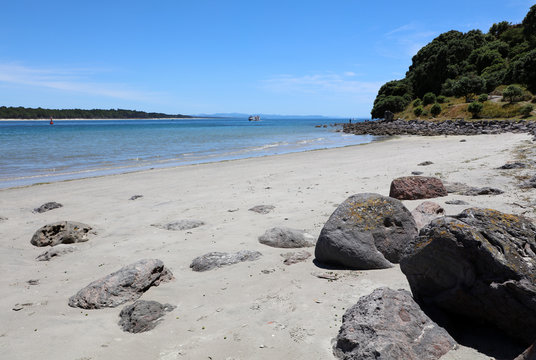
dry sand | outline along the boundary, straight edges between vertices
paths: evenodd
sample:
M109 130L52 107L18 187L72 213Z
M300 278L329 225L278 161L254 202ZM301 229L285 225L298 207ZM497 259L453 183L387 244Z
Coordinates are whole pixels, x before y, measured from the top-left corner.
M494 168L514 159L514 149L532 146L529 135L503 134L466 137L405 137L359 146L157 170L0 190L0 217L8 217L0 225L0 358L69 360L110 359L332 359L332 340L337 334L342 315L360 297L381 286L410 289L399 268L369 271L328 270L317 267L311 260L287 266L280 255L291 250L273 248L260 244L256 238L269 228L280 225L305 230L316 237L336 206L353 194L367 191L388 195L391 179L419 170L447 181L460 181L470 185L498 187L506 191L504 195L469 197L451 195L433 200L445 207L448 214L454 214L469 206L444 205L446 200L463 199L472 205L532 216L526 207L534 190L521 192L509 172L521 170L498 171ZM137 334L124 333L118 325L120 307L97 310L83 310L67 306L68 298L90 282L142 258L159 258L174 272L175 280L150 289L140 298L178 306L153 331ZM35 261L36 256L45 251L30 244L31 235L42 225L61 220L80 221L94 226L98 234L79 246L80 251L44 262ZM200 273L193 272L188 266L193 258L211 251L233 252L244 249L262 251L262 259ZM167 231L149 225L180 219L200 219L207 225L187 231ZM489 359L472 349L462 347L446 355L445 359ZM41 214L31 213L33 209L48 201L59 201L64 207ZM261 204L276 206L270 214L262 215L247 210ZM332 272L338 279L332 282L314 275ZM421 201L404 201L405 205L412 211ZM11 309L17 304L30 304L17 311ZM426 160L434 161L430 166L416 166ZM134 201L128 199L136 193L144 196ZM27 280L39 280L38 285L28 285Z

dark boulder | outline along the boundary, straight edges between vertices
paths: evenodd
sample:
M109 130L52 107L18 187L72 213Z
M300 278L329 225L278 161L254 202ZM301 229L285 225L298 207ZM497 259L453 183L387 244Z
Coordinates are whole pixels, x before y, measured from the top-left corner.
M423 305L453 316L461 317L491 325L528 344L536 338L536 257L536 226L524 217L503 213L490 209L470 208L455 216L436 219L423 229L415 240L408 245L406 255L401 262L401 269L408 279L415 299Z
M136 333L145 332L155 328L157 324L161 321L166 312L171 312L175 307L169 304L164 305L154 301L137 300L137 301L130 305L124 307L119 314L120 319L119 324L125 332Z
M442 328L435 323L424 313L406 290L394 290L387 288L380 288L368 295L360 298L357 303L346 311L334 347L334 353L338 359L353 360L402 359L407 360L438 359L456 346L454 339Z
M440 179L432 177L414 176L409 176L407 177L401 177L393 180L391 183L389 196L401 200L407 200L426 199L438 197L447 196L447 192L443 184Z
M152 286L157 286L162 282L166 282L174 278L172 273L166 268L161 260L155 259L142 259L100 279L91 283L69 299L68 306L89 309L96 309L108 307L115 307L123 303L137 299Z
M323 227L315 247L315 258L322 263L357 269L375 269L388 268L399 262L401 253L409 241L413 239L417 234L415 222L411 214L399 200L377 194L366 193L351 196L339 205Z
M190 267L194 271L201 272L210 270L224 266L235 264L240 262L249 261L253 261L259 259L262 254L256 251L243 250L236 253L232 253L212 252L198 257L193 260Z
M268 230L261 236L258 239L260 243L273 247L282 248L291 248L310 247L315 245L313 236L302 231L285 227L276 227Z
M48 246L54 246L58 244L69 244L88 241L88 234L94 234L91 226L82 223L70 221L62 221L43 226L35 232L31 240L31 244L39 247Z
M61 208L63 205L59 203L55 202L48 202L33 210L34 213L41 213L49 211L54 209Z

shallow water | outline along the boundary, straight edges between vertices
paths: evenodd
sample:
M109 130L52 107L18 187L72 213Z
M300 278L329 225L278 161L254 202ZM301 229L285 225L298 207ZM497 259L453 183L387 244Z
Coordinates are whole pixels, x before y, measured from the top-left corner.
M64 121L58 119L53 126L47 121L16 121L0 122L0 188L108 174L114 174L152 168L182 165L288 153L360 144L372 141L374 137L350 135L336 131L337 127L318 128L314 126L334 123L342 120L288 119L267 120L253 122L240 118L220 119L119 120Z

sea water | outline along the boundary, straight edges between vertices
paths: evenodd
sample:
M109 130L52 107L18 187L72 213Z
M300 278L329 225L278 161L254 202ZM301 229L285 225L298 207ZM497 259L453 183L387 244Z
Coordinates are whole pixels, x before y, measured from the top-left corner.
M331 124L342 121L335 119L264 119L258 122L252 122L242 118L213 118L207 119L125 120L55 121L53 126L47 121L10 121L0 122L0 188L128 172L153 168L175 166L296 152L361 144L372 141L374 137L351 135L336 131L337 126L318 127L318 125Z

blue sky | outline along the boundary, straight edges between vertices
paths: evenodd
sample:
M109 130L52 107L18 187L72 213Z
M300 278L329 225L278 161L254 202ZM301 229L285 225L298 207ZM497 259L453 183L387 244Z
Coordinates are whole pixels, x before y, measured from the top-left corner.
M453 29L461 31L480 29L486 32L493 23L505 20L519 24L534 2L521 0L429 2L338 0L325 1L259 0L239 1L235 0L75 1L36 1L18 0L3 2L0 27L0 105L53 108L118 108L184 114L237 112L247 113L308 114L351 117L368 117L376 94L380 86L387 81L404 77L413 56L420 48L441 33Z

